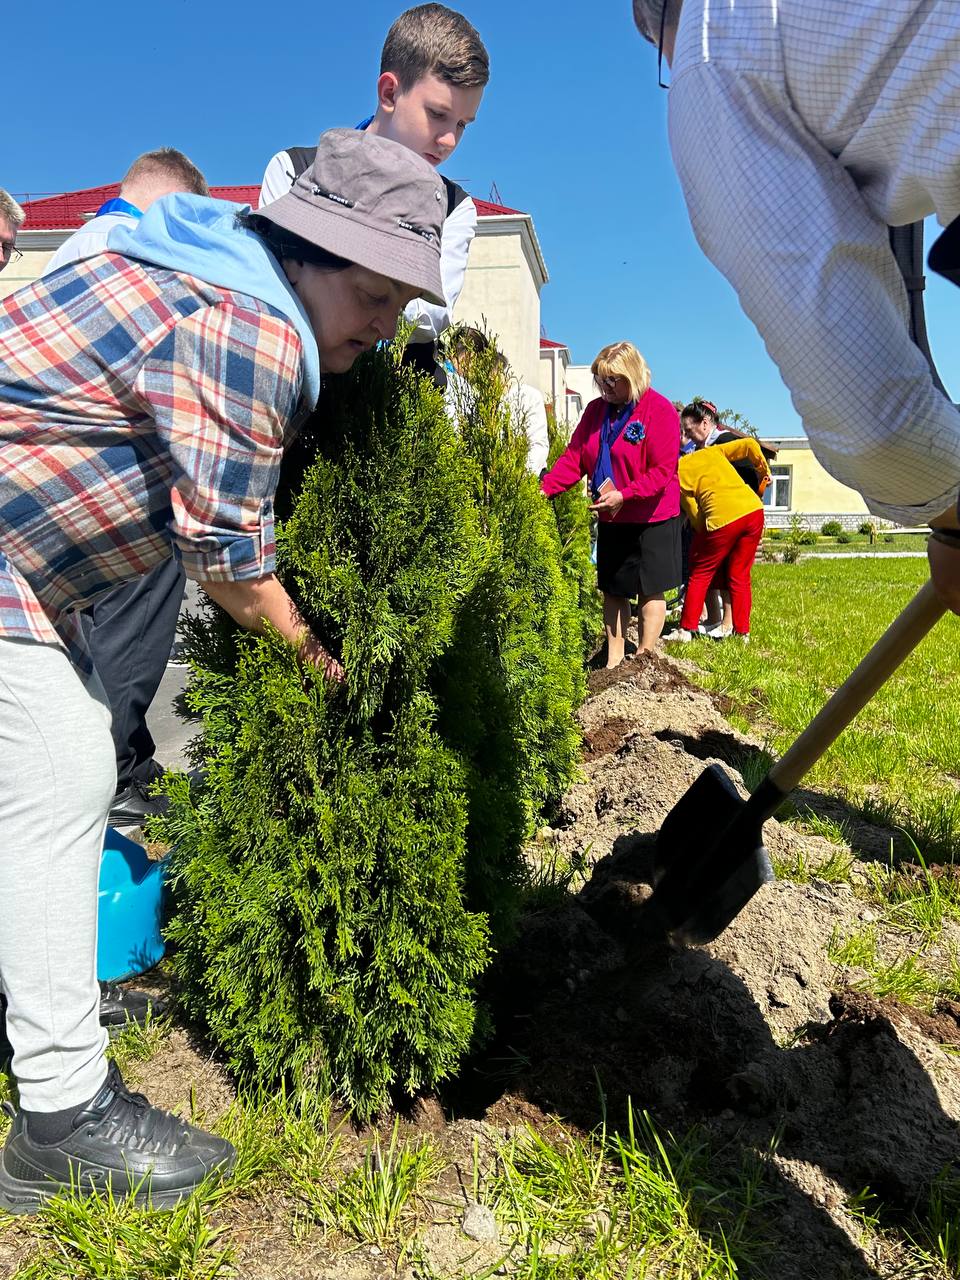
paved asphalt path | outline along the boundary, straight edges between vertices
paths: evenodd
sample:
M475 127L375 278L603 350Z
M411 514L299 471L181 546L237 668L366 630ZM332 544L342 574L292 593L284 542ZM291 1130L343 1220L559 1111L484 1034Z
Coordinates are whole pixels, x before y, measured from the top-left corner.
M164 768L186 769L188 765L184 751L185 744L196 734L196 725L182 718L177 702L186 685L189 672L185 666L168 663L162 682L147 717L148 725L156 743L155 757ZM195 584L188 581L182 614L197 611L199 592Z

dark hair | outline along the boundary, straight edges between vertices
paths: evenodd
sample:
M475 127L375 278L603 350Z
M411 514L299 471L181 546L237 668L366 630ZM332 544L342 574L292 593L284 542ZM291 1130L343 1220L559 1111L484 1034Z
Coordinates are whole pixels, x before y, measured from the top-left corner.
M171 147L164 147L140 155L132 164L124 176L121 186L131 183L160 178L180 183L183 191L202 196L209 196L209 190L203 174L181 151Z
M440 4L432 3L408 9L395 20L388 33L381 54L380 74L391 72L396 75L402 89L406 92L427 75L434 74L441 80L458 87L484 87L490 78L489 57L477 31L461 14Z
M352 261L338 256L281 227L266 217L251 212L237 215L238 224L260 236L277 259L281 261L286 258L306 262L328 272L342 271L355 265Z
M697 397L691 403L684 407L680 415L681 419L689 419L699 424L703 422L705 418L710 418L714 424L719 424L719 412L713 403Z

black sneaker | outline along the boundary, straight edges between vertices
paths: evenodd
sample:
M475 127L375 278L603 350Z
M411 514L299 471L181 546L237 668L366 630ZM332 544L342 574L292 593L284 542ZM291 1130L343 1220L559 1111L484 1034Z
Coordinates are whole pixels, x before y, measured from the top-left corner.
M109 824L118 827L139 826L149 817L165 813L169 804L168 797L162 794L158 795L151 794L153 780L147 781L135 778L130 785L116 793L109 812Z
M156 1208L172 1208L212 1174L230 1175L237 1157L233 1145L149 1104L148 1099L127 1089L115 1064L110 1064L106 1082L91 1103L77 1115L71 1133L59 1143L41 1144L31 1140L23 1111L14 1112L12 1127L0 1156L0 1208L14 1214L35 1213L46 1199L73 1188L80 1195L109 1190L118 1198L133 1192L136 1204Z
M130 989L113 984L100 982L100 995L99 1016L101 1025L107 1028L112 1037L130 1023L144 1024L163 1015L166 1011L166 1004L161 1000L137 989Z

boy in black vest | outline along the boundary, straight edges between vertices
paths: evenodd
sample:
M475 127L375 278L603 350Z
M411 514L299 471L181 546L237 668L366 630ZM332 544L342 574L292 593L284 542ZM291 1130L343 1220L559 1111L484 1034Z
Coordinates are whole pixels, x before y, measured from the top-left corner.
M376 113L357 127L406 146L437 167L453 153L468 125L474 121L489 75L488 54L476 30L462 15L442 5L430 3L407 10L392 24L382 50ZM444 177L448 209L441 240L441 271L446 301L445 308L416 298L406 309L405 318L415 326L407 356L414 364L442 380L442 372L436 368L435 340L450 325L452 313L463 286L470 244L476 232L477 212L472 198L460 187ZM315 147L291 147L273 156L264 175L259 203L264 204L287 192L294 180L312 164Z

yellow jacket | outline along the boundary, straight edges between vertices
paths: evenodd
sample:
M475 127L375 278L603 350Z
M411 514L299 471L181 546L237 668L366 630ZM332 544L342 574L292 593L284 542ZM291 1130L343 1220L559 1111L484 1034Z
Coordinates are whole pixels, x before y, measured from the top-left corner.
M745 460L755 466L761 477L761 489L770 481L770 469L759 445L751 436L733 441L705 447L680 457L678 470L682 508L694 529L700 532L715 531L754 511L762 509L762 502L737 473L731 462Z

